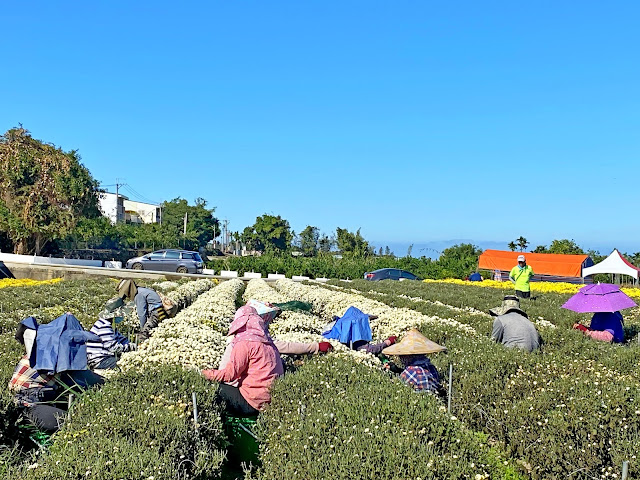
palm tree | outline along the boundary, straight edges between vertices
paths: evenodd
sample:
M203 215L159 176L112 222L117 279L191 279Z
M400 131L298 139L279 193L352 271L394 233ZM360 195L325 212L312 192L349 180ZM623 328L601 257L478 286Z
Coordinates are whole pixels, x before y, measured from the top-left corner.
M517 247L517 245L513 241L508 244L508 247L511 251L515 251Z
M526 238L522 236L520 236L515 242L518 247L520 251L524 251L528 246L528 242Z

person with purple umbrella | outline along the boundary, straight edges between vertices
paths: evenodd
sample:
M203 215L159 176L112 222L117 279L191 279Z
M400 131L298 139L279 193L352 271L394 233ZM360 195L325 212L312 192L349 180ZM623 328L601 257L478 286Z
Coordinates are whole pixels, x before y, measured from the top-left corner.
M579 313L594 313L589 328L577 322L573 325L574 329L582 331L586 335L600 341L619 343L624 342L623 318L620 310L637 306L635 302L621 290L618 285L598 283L586 286L568 300L562 307Z
M621 343L624 341L623 318L621 312L618 311L614 312L596 312L591 319L590 328L576 322L573 326L574 329L582 331L586 335L596 340L603 341L610 343Z

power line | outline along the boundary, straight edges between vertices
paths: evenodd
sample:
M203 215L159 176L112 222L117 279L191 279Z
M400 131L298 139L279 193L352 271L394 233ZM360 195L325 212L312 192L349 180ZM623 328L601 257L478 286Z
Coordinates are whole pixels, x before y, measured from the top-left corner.
M125 190L126 190L131 193L131 195L147 203L153 204L156 205L160 205L161 202L157 202L150 199L141 194L135 190L130 186L130 185L126 184L124 186Z

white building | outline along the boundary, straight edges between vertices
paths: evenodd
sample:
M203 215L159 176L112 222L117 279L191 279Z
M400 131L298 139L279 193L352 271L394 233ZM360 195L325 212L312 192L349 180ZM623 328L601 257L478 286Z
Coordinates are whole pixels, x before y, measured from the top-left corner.
M126 196L109 192L99 193L99 206L102 213L113 223L121 222L132 223L161 223L161 209L159 205L133 201L129 200Z

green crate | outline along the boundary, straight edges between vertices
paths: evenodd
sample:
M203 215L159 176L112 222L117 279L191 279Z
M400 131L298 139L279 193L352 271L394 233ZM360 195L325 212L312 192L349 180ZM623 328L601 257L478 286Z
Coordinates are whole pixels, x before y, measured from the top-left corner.
M259 454L259 442L255 433L256 418L236 417L226 417L224 422L227 435L231 444L229 448L229 456L240 462L251 463L257 466Z

